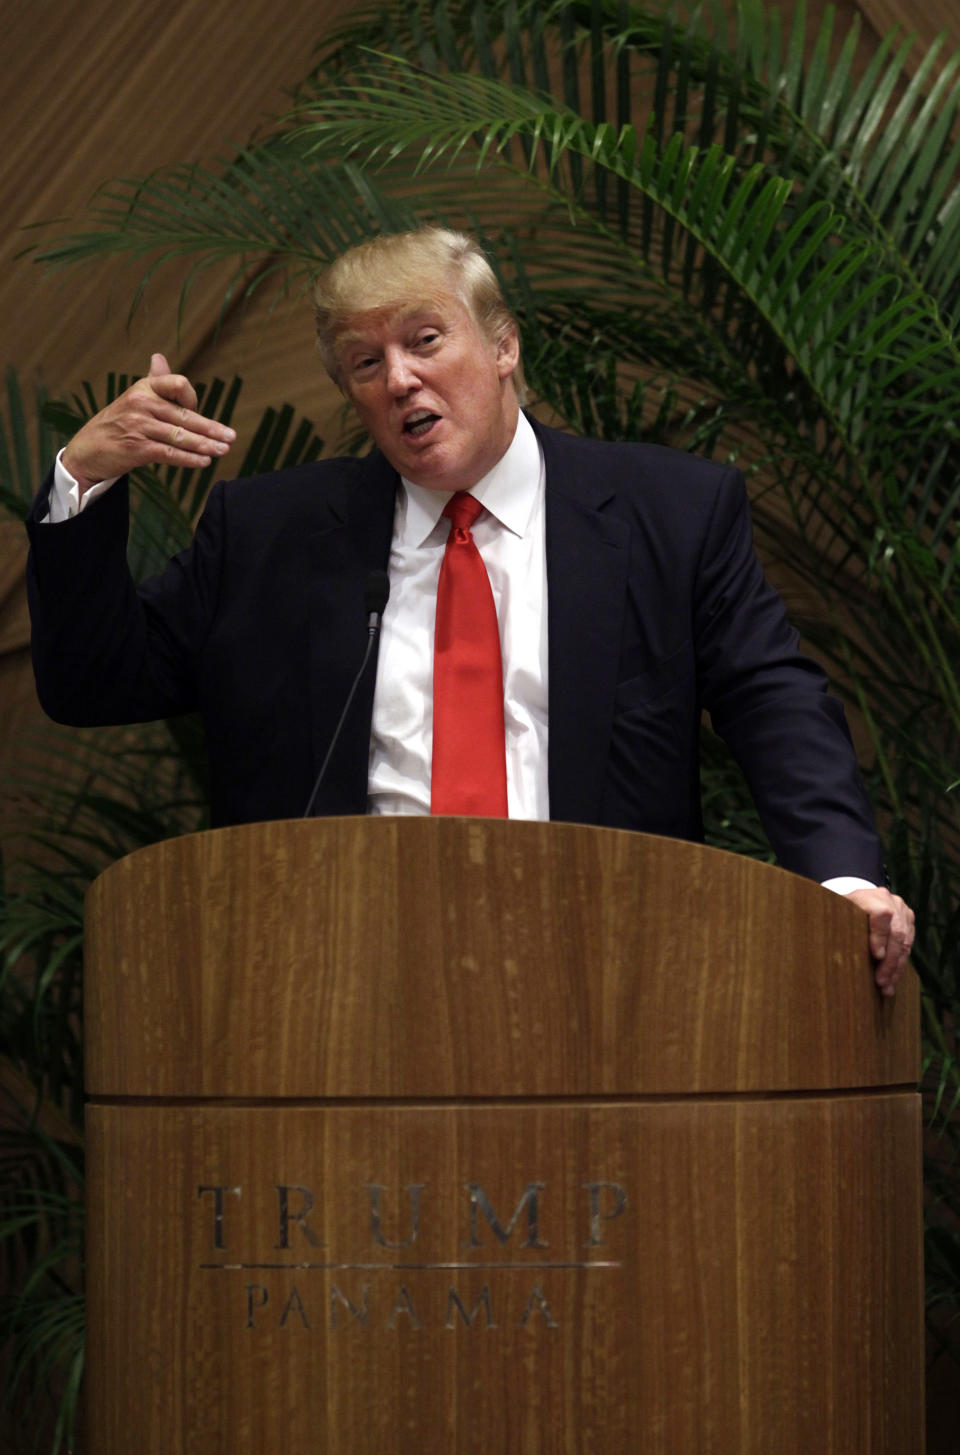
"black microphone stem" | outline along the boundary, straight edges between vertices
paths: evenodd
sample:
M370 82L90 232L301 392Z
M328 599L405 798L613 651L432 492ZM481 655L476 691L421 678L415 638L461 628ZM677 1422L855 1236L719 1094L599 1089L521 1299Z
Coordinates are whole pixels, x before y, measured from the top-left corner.
M304 818L310 818L326 772L379 633L383 613L389 593L389 583L386 571L371 571L366 583L364 604L368 612L368 638L363 660L354 680L303 814Z

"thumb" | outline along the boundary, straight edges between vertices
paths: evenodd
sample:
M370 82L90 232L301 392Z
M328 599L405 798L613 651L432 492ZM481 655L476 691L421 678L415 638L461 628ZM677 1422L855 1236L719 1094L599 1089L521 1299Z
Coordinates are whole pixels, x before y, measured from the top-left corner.
M172 371L166 358L162 353L156 352L151 355L149 371L148 377L155 377L170 374Z

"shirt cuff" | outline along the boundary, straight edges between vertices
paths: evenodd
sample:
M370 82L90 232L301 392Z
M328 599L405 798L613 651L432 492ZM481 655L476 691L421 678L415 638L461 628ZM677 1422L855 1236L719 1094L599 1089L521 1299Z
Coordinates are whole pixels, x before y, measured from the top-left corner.
M843 895L849 894L859 889L872 889L877 887L875 883L862 878L851 876L841 876L822 881L822 887Z
M121 477L113 477L97 483L80 496L79 484L62 463L62 449L57 456L54 468L54 478L49 497L48 513L40 522L53 524L60 523L76 516L94 499L112 486Z

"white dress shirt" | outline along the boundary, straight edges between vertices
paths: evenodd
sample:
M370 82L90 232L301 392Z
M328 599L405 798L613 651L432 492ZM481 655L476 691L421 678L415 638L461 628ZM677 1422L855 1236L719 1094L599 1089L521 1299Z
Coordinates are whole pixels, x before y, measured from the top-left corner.
M504 673L504 708L508 808L509 818L549 819L547 771L547 640L544 465L537 438L522 413L507 454L469 492L485 505L471 531L487 570L497 611ZM373 711L368 806L371 813L430 814L433 641L438 579L451 523L441 515L451 493L417 486L405 478L398 493L389 566L390 595L383 619Z
M62 464L62 457L65 447L59 451L55 462L53 487L50 492L46 523L55 524L71 519L82 511L95 499L106 492L121 477L114 477L103 480L88 488L81 499L79 484Z

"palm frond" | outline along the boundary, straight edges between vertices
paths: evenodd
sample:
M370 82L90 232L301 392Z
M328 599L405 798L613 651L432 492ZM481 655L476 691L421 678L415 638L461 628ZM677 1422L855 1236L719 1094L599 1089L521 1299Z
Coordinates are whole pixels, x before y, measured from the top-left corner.
M42 385L35 385L31 407L26 407L22 386L16 371L12 366L7 369L5 409L0 414L0 508L19 520L25 518L38 485L65 436L46 418L47 394Z
M540 404L580 431L615 438L645 436L739 461L748 472L760 547L800 602L804 631L865 728L864 772L882 822L891 874L918 911L917 964L924 986L928 1295L935 1338L957 1350L950 1322L960 1304L957 1161L959 1087L956 1035L960 931L960 619L954 587L959 559L960 61L941 40L919 57L913 39L893 31L869 54L856 23L842 36L830 7L814 27L802 2L789 9L752 0L659 5L608 0L399 0L351 13L324 40L288 111L252 144L210 166L174 167L105 188L85 222L35 253L50 268L104 256L132 259L139 277L132 309L159 268L187 260L191 279L213 264L223 269L223 309L261 289L304 288L315 268L363 238L432 221L471 228L488 248L522 327L527 371ZM54 790L26 779L17 791L35 813L25 853L8 877L0 1021L38 1086L67 1087L78 1066L75 1026L77 904L86 876L142 839L202 821L194 723L176 723L151 738L109 743L104 761L77 757L77 781ZM149 569L185 538L208 479L154 474L139 480L137 569ZM711 842L763 857L767 849L738 772L709 733L703 734L704 794ZM243 471L309 456L321 443L282 411L262 424ZM0 445L0 492L21 511L31 467L23 402L7 391L13 446ZM227 419L235 389L213 384L207 404ZM67 424L63 408L47 413L50 426ZM78 405L96 407L89 387Z
M35 1449L60 1450L73 1440L84 1348L84 1304L82 1287L83 1159L76 1135L64 1142L45 1129L37 1106L25 1106L10 1092L10 1077L0 1077L8 1093L3 1099L4 1127L0 1135L0 1266L4 1273L0 1306L0 1337L6 1350L0 1405L12 1425L15 1410L19 1426L32 1430ZM54 1122L61 1120L55 1105L48 1114Z

